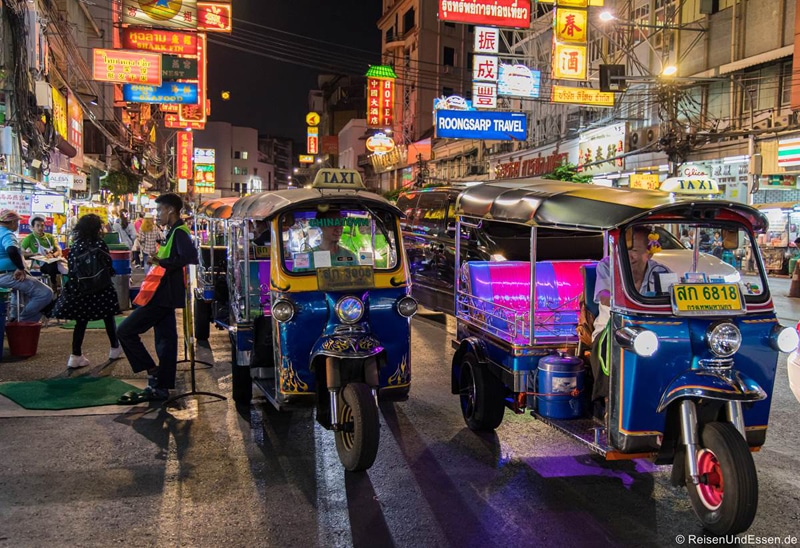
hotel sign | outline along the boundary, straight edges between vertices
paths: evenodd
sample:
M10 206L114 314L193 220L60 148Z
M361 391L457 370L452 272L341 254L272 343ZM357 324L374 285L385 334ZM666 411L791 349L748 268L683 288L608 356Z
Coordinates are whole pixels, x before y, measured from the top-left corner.
M529 28L531 19L531 0L439 0L439 7L438 16L440 21L478 25L488 25L500 27Z
M393 116L395 85L394 79L390 78L382 78L368 77L368 86L367 126L373 128L384 128L393 125Z
M162 85L162 75L161 54L152 52L100 49L94 48L93 53L93 79L97 81L157 85Z

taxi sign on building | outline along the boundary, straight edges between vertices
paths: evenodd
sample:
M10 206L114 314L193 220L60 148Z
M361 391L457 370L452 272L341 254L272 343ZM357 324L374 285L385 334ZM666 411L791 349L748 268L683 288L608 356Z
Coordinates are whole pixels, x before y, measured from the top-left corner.
M722 192L719 188L718 184L715 180L706 178L694 178L672 177L664 180L660 188L661 191L677 194L690 195L706 195L721 194Z
M324 168L319 170L316 175L312 187L320 189L326 188L335 189L365 189L360 173L357 170Z
M320 121L320 116L318 113L314 112L309 112L306 116L306 122L308 126L315 126L319 125Z

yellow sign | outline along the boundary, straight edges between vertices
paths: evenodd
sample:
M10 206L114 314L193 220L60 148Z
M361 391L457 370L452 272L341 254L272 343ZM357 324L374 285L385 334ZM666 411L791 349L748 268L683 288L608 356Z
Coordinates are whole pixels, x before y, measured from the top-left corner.
M569 42L586 43L587 39L588 19L588 12L584 9L567 9L561 8L561 1L558 8L555 12L555 34L557 42Z
M606 92L602 92L598 90L587 88L568 87L568 86L553 85L552 89L551 102L564 103L583 104L588 106L609 107L614 107L614 93Z
M108 211L106 207L90 206L85 206L81 205L78 209L78 216L81 217L88 214L94 214L99 216L104 222L108 222Z
M680 314L715 314L738 311L742 311L742 301L738 286L734 284L674 284L673 289L673 312Z
M53 122L56 133L61 136L64 140L68 139L67 106L67 98L54 87L52 89L53 113Z
M596 6L604 6L604 0L583 0L559 0L558 3L559 8L562 7L577 7ZM537 0L541 3L548 4L553 4L555 0Z
M636 189L659 190L659 174L637 174L635 173L629 176L629 184L631 189Z
M319 170L316 175L312 186L315 188L361 189L365 188L360 174L357 170L325 168Z
M320 122L320 116L318 113L314 112L310 112L306 115L305 119L308 126L318 126Z
M313 127L309 126L307 129L307 134L310 135L319 135L319 128L317 127Z
M312 164L315 162L315 157L312 155L299 155L299 163L303 163Z
M587 76L587 48L583 45L579 45L556 43L554 49L552 72L554 79L586 80Z
M661 191L678 194L693 195L709 195L722 193L716 181L711 179L701 178L670 177L664 180L660 187Z

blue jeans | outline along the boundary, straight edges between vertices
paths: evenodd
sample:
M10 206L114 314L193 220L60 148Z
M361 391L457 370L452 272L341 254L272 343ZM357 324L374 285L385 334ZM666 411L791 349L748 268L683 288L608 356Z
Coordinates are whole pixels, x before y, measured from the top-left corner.
M28 275L21 281L14 280L13 273L4 273L0 275L0 287L19 291L21 295L25 297L26 305L21 311L17 321L37 322L41 319L43 309L50 305L53 299L53 292L49 287L38 280Z

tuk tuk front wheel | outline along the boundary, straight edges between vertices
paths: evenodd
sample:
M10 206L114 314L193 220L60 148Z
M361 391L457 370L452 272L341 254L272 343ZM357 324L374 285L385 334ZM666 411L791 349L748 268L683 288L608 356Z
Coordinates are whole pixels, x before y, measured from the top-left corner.
M342 429L335 434L336 449L342 464L346 470L353 472L366 470L372 466L377 455L380 434L378 410L370 389L365 383L350 383L345 386L340 395L339 417L338 421Z
M731 423L713 422L706 424L703 428L697 455L698 467L701 481L697 486L692 483L687 470L687 489L693 509L707 531L717 535L737 534L748 529L754 519L758 502L758 481L754 463L746 441Z
M501 382L488 371L486 367L481 365L473 353L465 354L460 367L459 388L462 414L467 425L473 431L493 430L501 424L505 411L504 388Z

